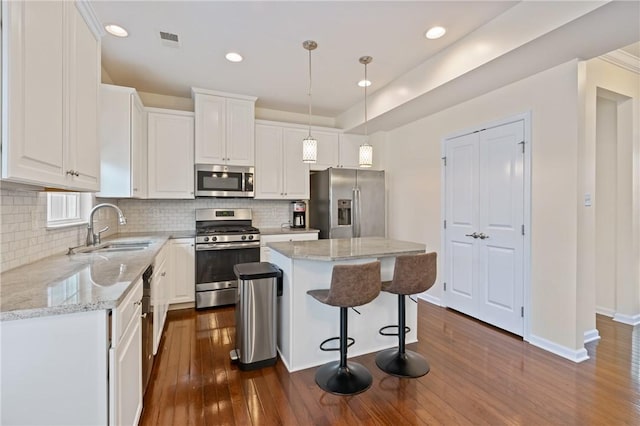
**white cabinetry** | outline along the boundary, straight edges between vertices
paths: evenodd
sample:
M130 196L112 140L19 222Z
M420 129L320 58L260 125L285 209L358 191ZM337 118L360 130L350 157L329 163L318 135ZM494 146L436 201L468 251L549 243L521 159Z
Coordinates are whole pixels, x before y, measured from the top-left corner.
M330 167L337 167L339 163L339 133L325 130L314 130L312 127L312 135L317 141L317 162L310 164L310 170L324 170Z
M364 135L346 134L340 134L338 163L338 167L343 168L359 168L359 147L363 144L366 139Z
M260 248L260 262L270 262L271 256L271 249L267 245L268 243L279 242L293 241L316 240L318 239L318 232L295 232L297 233L285 234L265 235L261 235Z
M256 186L255 199L309 199L309 166L302 161L302 141L306 135L305 131L301 129L284 127L270 124L261 123L256 125Z
M254 166L254 145L255 104L256 98L252 97L235 95L202 89L192 88L195 107L195 162L201 164L221 164L245 166Z
M101 182L100 197L135 198L145 198L147 189L147 169L146 134L144 122L144 110L143 105L135 89L126 87L103 84L101 88L100 111L100 134Z
M193 113L188 112L151 108L145 108L148 113L148 197L166 199L194 199L194 161L193 152L194 122Z
M195 243L193 238L184 238L172 240L172 265L171 282L169 298L169 303L173 304L180 303L187 303L195 301Z
M66 189L95 191L99 189L98 97L100 77L100 41L95 18L88 4L60 1L40 2L2 2L3 72L2 179Z
M168 309L170 286L172 280L170 250L171 244L167 243L161 250L155 259L154 266L154 271L151 283L151 302L153 313L153 355L157 353L159 345L162 335Z
M143 400L141 371L142 345L141 333L142 293L142 279L139 279L134 285L130 292L115 310L113 316L113 344L110 350L109 365L110 406L109 425L137 425L142 411Z
M41 425L104 425L108 423L110 399L107 386L109 343L108 311L101 310L0 322L0 405L3 409L0 423L8 425L26 424ZM74 283L70 279L67 284L72 288Z

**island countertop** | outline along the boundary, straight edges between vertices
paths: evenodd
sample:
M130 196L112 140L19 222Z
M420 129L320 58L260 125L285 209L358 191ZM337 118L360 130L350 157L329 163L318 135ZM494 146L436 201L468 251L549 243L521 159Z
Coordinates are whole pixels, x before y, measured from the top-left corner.
M364 258L371 258L394 257L405 254L415 254L425 252L427 246L418 243L375 237L362 237L364 238L330 239L269 243L268 247L291 259L300 259L324 261L346 260Z

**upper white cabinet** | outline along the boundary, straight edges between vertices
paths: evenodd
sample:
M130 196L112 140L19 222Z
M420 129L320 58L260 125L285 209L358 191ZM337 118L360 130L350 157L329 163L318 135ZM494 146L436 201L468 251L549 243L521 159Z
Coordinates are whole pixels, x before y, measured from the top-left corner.
M147 194L147 148L143 105L135 89L104 84L101 86L100 113L100 128L101 188L98 196L102 197L127 198L145 198Z
M345 168L359 168L359 147L363 144L366 139L364 135L348 134L340 134L338 163L338 167Z
M256 128L256 160L255 199L309 199L309 165L302 162L302 141L307 134L304 130L286 127L275 124L257 123Z
M193 113L189 112L152 108L146 108L148 127L148 197L166 199L194 199L194 156L193 152L194 124Z
M337 167L339 160L339 134L337 131L317 130L312 128L311 134L317 141L317 162L310 164L310 170L323 170L330 167ZM308 135L308 130L306 130L306 131Z
M195 107L195 162L199 164L220 164L246 166L254 166L254 148L255 102L257 98L201 89L192 88Z
M99 25L87 2L52 1L48 2L2 2L3 73L2 122L2 179L58 188L86 191L99 191L98 97L100 78L100 48Z

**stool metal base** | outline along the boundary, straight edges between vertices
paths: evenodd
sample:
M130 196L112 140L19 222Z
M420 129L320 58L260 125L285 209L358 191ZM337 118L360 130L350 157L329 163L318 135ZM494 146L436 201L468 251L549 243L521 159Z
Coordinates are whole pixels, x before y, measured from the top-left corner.
M400 353L398 348L392 348L379 352L376 356L376 365L383 371L394 376L408 378L417 378L426 375L430 370L430 366L424 357L417 353L406 349L404 353Z
M315 379L318 386L327 392L339 395L353 395L366 391L372 384L372 376L366 367L356 362L347 362L346 367L340 367L340 361L335 361L322 365L316 372Z

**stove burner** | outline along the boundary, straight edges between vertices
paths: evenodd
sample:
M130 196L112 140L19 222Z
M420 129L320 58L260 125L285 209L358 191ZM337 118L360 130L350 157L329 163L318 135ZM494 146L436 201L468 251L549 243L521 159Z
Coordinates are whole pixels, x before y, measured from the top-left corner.
M260 232L257 228L250 226L239 226L217 225L211 225L207 226L198 227L196 230L197 235L204 235L237 234L256 234Z

